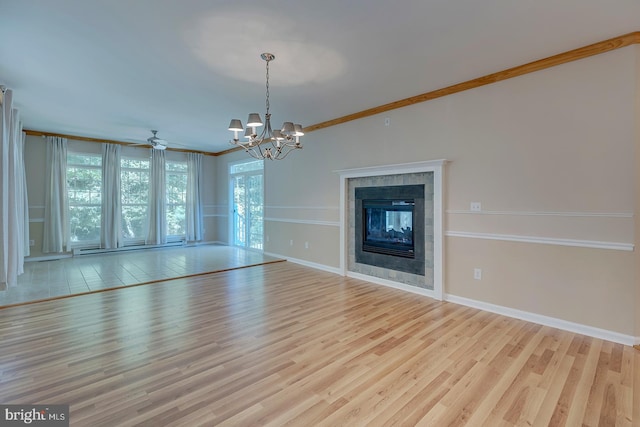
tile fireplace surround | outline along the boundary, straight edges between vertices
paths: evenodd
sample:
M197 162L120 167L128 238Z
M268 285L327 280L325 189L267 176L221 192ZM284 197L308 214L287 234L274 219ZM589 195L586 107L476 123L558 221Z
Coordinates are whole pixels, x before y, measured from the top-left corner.
M438 161L355 169L340 171L343 196L341 210L341 234L343 250L342 263L343 272L348 276L364 278L371 281L402 288L414 292L442 299L442 167L446 161ZM424 241L425 271L424 275L405 272L356 262L356 240L355 214L356 204L355 189L363 187L384 187L406 185L424 185Z
M428 172L419 173L353 178L348 180L348 270L354 272L431 290L433 290L433 172ZM415 274L385 266L383 261L374 265L356 262L356 231L357 227L356 220L356 207L355 192L357 188L386 187L396 187L399 193L404 186L417 184L424 185L424 205L423 227L415 227L416 230L424 229L424 239L415 239L424 243L424 250L416 250L416 253L424 253L424 274ZM396 257L391 257L396 259L398 263L408 263L408 260Z

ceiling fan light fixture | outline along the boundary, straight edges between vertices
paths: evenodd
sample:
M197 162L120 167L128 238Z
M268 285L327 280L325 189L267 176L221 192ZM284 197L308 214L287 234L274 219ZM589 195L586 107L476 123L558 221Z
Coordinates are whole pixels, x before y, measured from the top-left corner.
M245 150L248 154L257 159L264 159L277 160L284 159L293 149L301 149L302 145L299 138L304 135L302 125L291 122L285 122L280 130L271 128L271 119L269 99L269 63L275 59L274 55L270 53L262 53L261 58L266 61L266 107L265 122L263 123L258 113L250 113L248 117L247 124L244 135L249 141L240 141L238 137L238 132L243 131L240 119L232 119L228 129L234 132L234 137L230 143ZM259 136L256 131L256 127L264 126Z

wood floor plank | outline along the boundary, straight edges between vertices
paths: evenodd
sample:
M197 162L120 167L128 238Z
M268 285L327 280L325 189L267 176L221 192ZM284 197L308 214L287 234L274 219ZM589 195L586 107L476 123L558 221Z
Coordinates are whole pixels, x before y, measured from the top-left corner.
M0 309L0 403L69 403L72 426L299 426L563 426L639 426L640 352L629 347L400 291L285 262L15 307Z

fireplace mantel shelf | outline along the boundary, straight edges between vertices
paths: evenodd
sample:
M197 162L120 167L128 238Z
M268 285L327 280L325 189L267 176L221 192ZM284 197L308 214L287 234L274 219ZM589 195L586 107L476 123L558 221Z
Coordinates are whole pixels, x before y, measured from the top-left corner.
M387 175L394 174L401 174L422 172L431 168L444 166L449 161L445 159L436 160L388 165L373 166L332 171L346 178L369 176Z

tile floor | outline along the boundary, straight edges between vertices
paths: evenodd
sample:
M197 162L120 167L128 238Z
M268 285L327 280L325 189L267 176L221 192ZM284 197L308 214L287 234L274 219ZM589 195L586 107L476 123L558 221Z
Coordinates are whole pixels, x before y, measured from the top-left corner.
M19 277L18 286L0 291L0 306L9 305L118 287L242 267L278 260L276 258L267 256L259 252L219 245L201 245L188 247L176 247L125 251L102 254L83 255L54 261L26 262L24 267L25 273Z

